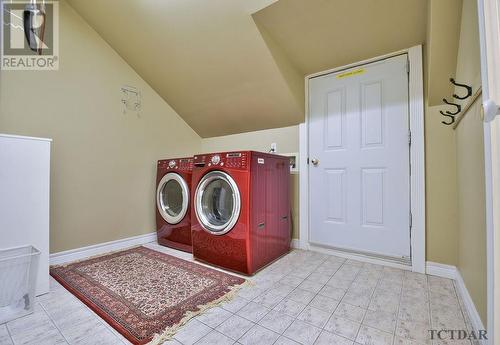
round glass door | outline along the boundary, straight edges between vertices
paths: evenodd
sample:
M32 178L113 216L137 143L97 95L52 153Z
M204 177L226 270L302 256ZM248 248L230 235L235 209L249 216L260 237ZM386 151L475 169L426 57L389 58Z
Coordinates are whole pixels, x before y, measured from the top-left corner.
M199 183L195 195L195 213L202 227L207 231L216 235L222 235L228 232L233 228L237 221L240 213L240 206L241 202L238 188L234 180L226 173L219 171L212 171L205 175Z
M157 205L159 212L164 219L166 221L170 224L177 224L183 219L188 209L189 193L189 189L184 179L178 173L168 173L163 177L158 185L157 192Z

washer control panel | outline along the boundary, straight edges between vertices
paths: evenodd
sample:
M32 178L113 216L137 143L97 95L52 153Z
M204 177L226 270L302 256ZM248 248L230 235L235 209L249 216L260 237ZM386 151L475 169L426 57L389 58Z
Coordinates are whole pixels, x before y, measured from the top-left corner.
M248 152L230 152L228 153L217 153L205 155L198 155L194 157L194 165L198 167L223 167L235 169L247 169L248 163Z
M246 169L247 167L247 153L227 153L226 156L226 166L229 168L237 168Z
M158 168L169 170L191 171L192 171L193 165L193 158L182 158L178 159L164 160L159 160L158 163Z

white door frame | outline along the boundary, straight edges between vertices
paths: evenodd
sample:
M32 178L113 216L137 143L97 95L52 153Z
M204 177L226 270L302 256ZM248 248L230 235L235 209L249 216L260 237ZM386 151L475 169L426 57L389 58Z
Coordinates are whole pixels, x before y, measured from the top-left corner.
M410 186L412 219L411 236L411 271L425 273L425 162L424 139L424 107L423 84L422 51L422 46L418 45L407 49L344 66L312 74L305 77L305 122L299 125L300 184L299 197L299 207L300 215L299 232L300 236L299 243L299 248L327 252L346 257L356 257L362 260L409 269L410 267L388 261L369 257L359 254L350 254L334 250L311 245L309 239L310 220L309 215L309 181L307 160L308 156L308 123L309 119L308 98L309 79L336 72L403 54L407 54L409 61L409 109L411 138L410 155L410 171L411 179Z
M500 20L498 16L500 5L500 0L478 0L478 19L480 39L481 61L481 77L483 94L482 103L485 123L483 124L484 142L485 174L486 208L486 239L487 261L487 317L488 339L487 344L493 344L498 343L498 333L500 322L500 290L498 282L500 281L500 268L498 264L500 244L500 216L497 210L500 205L500 163L498 146L500 142L500 125L498 117L494 122L495 117L500 116L500 83L498 79L490 76L497 76L499 72L498 62L500 57L499 30ZM476 320L475 328L479 325L481 320Z

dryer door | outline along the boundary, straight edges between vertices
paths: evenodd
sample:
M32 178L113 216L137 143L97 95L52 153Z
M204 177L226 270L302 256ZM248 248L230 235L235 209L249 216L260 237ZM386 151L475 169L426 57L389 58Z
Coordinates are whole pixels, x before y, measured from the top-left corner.
M184 217L188 209L189 197L189 188L185 180L177 173L167 173L160 181L157 190L157 206L159 212L166 222L170 224L178 224Z
M231 176L224 172L220 171L213 171L206 174L200 181L195 193L195 213L200 224L205 230L214 235L222 235L227 233L233 228L237 221L240 213L241 201L238 186Z

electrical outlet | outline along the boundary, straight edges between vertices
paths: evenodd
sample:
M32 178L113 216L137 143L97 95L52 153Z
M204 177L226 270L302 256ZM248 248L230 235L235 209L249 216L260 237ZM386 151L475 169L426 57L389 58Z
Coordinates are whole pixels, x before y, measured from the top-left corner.
M275 143L271 143L271 147L270 152L275 153L277 152L277 144Z

